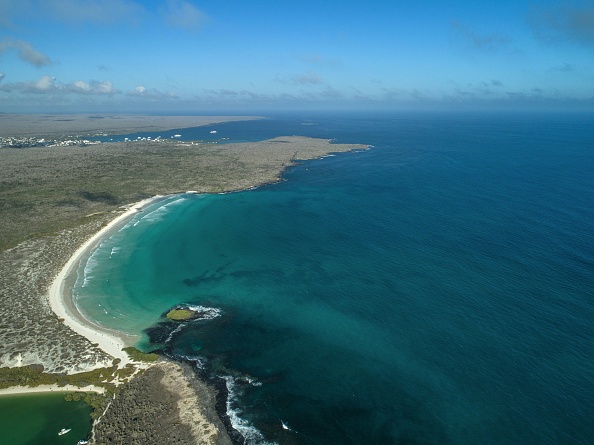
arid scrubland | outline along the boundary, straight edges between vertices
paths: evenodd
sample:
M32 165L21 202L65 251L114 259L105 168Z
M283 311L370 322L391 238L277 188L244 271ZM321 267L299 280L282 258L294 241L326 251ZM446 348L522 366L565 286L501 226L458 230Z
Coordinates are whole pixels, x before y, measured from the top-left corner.
M325 140L297 137L281 137L256 143L210 144L171 142L142 142L110 143L81 147L55 147L0 150L0 249L5 250L24 240L57 233L60 229L76 227L119 206L159 194L168 194L192 190L200 192L218 192L239 190L278 180L282 170L298 159L312 159L333 151L346 151L357 146L332 144Z
M9 114L0 113L0 136L25 137L66 138L80 136L91 136L99 134L122 134L151 131L161 131L209 125L227 122L252 120L260 118L253 116L161 116L106 114L79 114L75 115L67 114L43 114L31 115Z

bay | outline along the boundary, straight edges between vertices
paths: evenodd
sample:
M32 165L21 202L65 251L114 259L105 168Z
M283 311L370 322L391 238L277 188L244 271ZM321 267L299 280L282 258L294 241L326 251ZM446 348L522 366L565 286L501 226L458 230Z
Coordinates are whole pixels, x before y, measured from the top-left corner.
M594 133L589 115L547 114L337 114L279 116L272 119L216 125L218 136L230 141L259 139L288 134L333 138L341 143L372 143L369 151L341 154L305 163L286 172L282 183L226 195L177 195L153 205L100 246L80 269L74 294L79 307L89 317L111 328L144 335L138 345L144 349L161 348L174 357L194 360L202 375L224 381L229 393L225 413L247 443L359 444L592 443L594 319ZM163 321L162 314L179 303L214 308L218 316L180 326ZM189 129L181 131L182 139L196 137Z

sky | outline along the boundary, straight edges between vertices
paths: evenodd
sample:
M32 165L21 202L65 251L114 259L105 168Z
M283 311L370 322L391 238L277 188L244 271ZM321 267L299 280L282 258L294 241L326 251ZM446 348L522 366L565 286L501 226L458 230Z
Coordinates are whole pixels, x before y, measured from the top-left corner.
M594 0L487 1L473 0L376 0L367 2L348 0L252 0L248 1L136 0L0 0L0 112L221 113L248 113L284 110L500 109L594 110Z

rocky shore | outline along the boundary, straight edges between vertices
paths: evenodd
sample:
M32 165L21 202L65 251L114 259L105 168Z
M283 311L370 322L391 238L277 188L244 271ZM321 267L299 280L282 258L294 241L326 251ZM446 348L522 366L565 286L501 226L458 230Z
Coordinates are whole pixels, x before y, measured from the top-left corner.
M94 427L94 442L98 445L118 444L135 445L158 444L232 445L223 425L214 412L206 407L213 407L215 396L212 389L196 379L188 365L169 362L162 362L149 368L141 375L123 386L118 396L110 404L105 414Z

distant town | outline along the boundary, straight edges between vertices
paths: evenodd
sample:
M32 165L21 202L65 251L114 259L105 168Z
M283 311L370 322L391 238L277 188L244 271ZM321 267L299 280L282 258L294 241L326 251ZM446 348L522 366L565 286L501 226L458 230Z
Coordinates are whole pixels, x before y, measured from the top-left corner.
M0 148L20 148L43 147L54 147L77 146L83 146L100 144L102 142L83 139L68 139L62 140L31 137L0 137Z
M92 145L97 145L103 143L102 141L96 141L76 138L68 139L54 139L34 137L0 137L0 148L22 148L45 147L64 147L73 146L82 147ZM176 134L167 138L162 138L161 136L153 137L150 136L144 137L139 136L135 138L131 138L125 137L122 141L127 143L134 142L149 142L158 143L177 141L181 138L181 134ZM208 141L193 141L185 144L188 145L193 145L197 143L217 143L217 141L210 140ZM229 138L220 138L221 141L229 140ZM96 136L107 136L107 134L99 134ZM112 139L104 142L114 142ZM209 133L217 133L212 131Z

